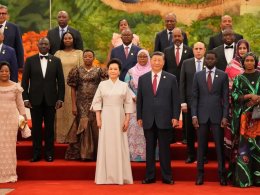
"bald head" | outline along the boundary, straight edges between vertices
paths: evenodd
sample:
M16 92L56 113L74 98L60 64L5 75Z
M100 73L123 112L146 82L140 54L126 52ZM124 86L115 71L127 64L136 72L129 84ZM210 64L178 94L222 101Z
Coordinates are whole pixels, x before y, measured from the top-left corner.
M133 35L132 31L128 28L126 29L124 29L121 34L121 36L122 42L126 45L128 45L132 43Z
M227 28L232 28L232 17L228 15L225 15L221 17L221 22L220 26L222 31Z
M68 13L65 11L59 11L57 17L58 23L61 28L64 28L68 25L69 17Z
M180 28L174 28L172 32L173 32L173 41L176 46L180 46L183 42L183 38L182 31Z
M166 15L165 18L165 25L168 30L171 31L175 28L177 22L176 15L174 13L170 13Z
M226 28L223 32L222 34L223 38L222 36L223 41L226 45L230 45L233 44L234 40L235 42L235 36L234 31L230 28Z
M193 53L195 58L199 60L203 58L205 54L206 50L205 44L201 42L196 42L193 47Z

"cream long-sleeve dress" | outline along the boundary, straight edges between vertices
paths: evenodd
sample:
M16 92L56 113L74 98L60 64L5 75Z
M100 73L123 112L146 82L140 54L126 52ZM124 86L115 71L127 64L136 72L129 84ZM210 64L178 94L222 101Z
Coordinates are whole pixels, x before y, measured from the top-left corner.
M59 143L64 143L67 135L72 123L73 123L74 117L72 114L72 108L71 91L70 86L66 85L65 86L65 93L64 102L62 108L58 109L56 114L55 129L56 137L56 141ZM64 75L65 82L67 81L67 77L71 69L75 67L79 67L79 66L83 65L83 52L80 50L73 50L68 52L62 50L58 50L55 54L55 56L61 59Z
M132 184L133 182L130 160L128 141L127 136L127 132L123 132L123 125L125 118L125 113L134 113L134 106L132 98L131 93L126 83L118 80L114 83L109 79L100 83L93 100L91 109L95 111L101 110L101 116L102 124L101 129L99 133L98 150L96 167L95 184Z
M16 146L18 127L18 120L19 114L24 115L25 113L25 109L22 97L22 92L23 90L18 83L13 83L12 85L4 87L0 87L0 127L0 183L13 182L17 181L17 176L16 169L17 163L16 150Z

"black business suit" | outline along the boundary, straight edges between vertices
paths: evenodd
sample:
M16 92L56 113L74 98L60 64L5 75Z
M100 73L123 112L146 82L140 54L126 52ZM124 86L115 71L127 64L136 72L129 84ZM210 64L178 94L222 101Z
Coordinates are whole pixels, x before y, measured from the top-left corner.
M229 104L228 99L228 77L226 73L216 68L213 82L211 91L208 90L207 82L207 78L206 69L196 73L194 76L192 92L193 96L192 101L192 108L191 106L192 117L197 116L199 124L198 133L198 146L197 161L198 159L197 167L198 173L201 178L204 174L204 164L203 159L207 146L207 142L208 130L211 129L212 131L215 143L218 162L218 172L220 177L223 177L225 173L225 161L223 152L224 144L224 135L223 128L221 128L221 122L223 118L227 119L228 115L228 108Z
M217 35L210 37L208 48L208 50L211 50L223 44L224 44L223 39L223 37L222 32L218 33ZM235 33L234 36L235 34L235 41L236 43L240 40L243 39L243 36L239 34Z
M155 42L154 51L159 51L164 52L165 49L170 46L170 42L168 36L169 38L167 31L167 29L166 29L162 31L157 33L156 35ZM183 38L183 43L186 45L188 45L188 41L187 36L185 32L182 32Z
M50 49L49 53L53 55L54 55L57 50L60 50L60 46L61 40L59 27L56 27L48 31L47 36L48 39L50 43ZM69 26L68 25L67 31L72 33L73 34L75 38L74 42L75 42L75 49L83 50L83 41L80 32L73 28Z
M143 125L144 133L146 141L146 179L155 179L155 150L158 138L159 146L159 154L162 176L163 180L172 180L172 175L170 159L170 147L172 131L172 119L179 119L180 110L180 106L179 93L176 78L175 76L164 71L162 71L158 87L155 95L154 96L152 85L152 73L148 72L139 78L138 86L137 101L137 120L141 119L143 121Z
M45 130L45 156L53 156L54 152L54 131L55 105L58 100L64 101L64 97L65 87L63 71L62 66L60 59L56 57L49 54L46 71L45 78L43 75L39 54L34 55L34 56L27 58L24 69L23 73L22 82L22 87L24 88L23 97L24 101L29 100L32 106L30 110L32 119L32 127L33 149L33 154L35 158L41 158L42 132L42 119L44 120Z
M181 104L186 102L187 106L187 113L185 113L185 119L187 140L187 153L189 158L195 159L195 135L196 131L193 126L192 123L191 111L192 99L192 88L194 75L196 72L196 60L195 58L191 58L183 61L181 69L180 82L179 87L180 85L180 96ZM201 68L203 67L203 63L200 59L201 63Z
M3 43L13 48L14 48L16 55L18 66L20 68L22 68L24 64L24 51L23 47L21 34L19 29L17 25L9 22L6 22L6 25L4 29L4 39Z
M129 69L136 65L137 61L137 55L141 48L132 44L132 45L128 53L127 59L126 57L124 47L125 46L121 45L112 49L110 57L110 59L115 58L119 59L122 63L122 65L119 78L122 81L124 81L126 75Z
M225 71L226 67L228 63L225 56L225 49L224 44L221 45L213 49L213 52L214 50L217 54L217 62L218 60L216 67L217 68L223 71ZM236 50L236 46L234 43L234 47L233 58L235 57Z

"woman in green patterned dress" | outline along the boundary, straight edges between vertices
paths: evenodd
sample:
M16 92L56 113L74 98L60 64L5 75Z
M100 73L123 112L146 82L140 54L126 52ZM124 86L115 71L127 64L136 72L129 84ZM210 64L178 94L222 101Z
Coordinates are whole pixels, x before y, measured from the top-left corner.
M232 178L233 182L233 185L240 187L248 187L253 185L260 186L260 119L252 119L252 113L254 108L260 105L260 72L256 71L257 66L258 62L258 58L251 52L249 52L244 55L242 63L245 69L244 73L236 77L233 84L232 95L233 102L234 106L233 114L232 127L233 132L239 135L239 142L237 150L237 154L235 162L234 162Z

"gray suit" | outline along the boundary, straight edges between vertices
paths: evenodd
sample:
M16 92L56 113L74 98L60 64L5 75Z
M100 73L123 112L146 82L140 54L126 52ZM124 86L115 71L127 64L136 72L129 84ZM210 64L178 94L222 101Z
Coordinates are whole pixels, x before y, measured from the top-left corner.
M148 72L139 78L137 98L137 120L142 119L143 123L144 132L146 140L146 155L147 159L146 170L146 178L151 179L155 179L155 149L157 142L157 138L159 143L159 152L160 162L162 173L162 178L166 180L170 180L172 176L171 170L170 157L170 145L173 131L172 130L172 119L179 119L180 109L179 93L176 78L175 76L169 73L162 71L162 72L158 87L155 95L153 94L152 83L152 73Z
M197 116L199 122L198 137L198 153L197 158L198 162L197 164L197 168L199 175L204 175L204 167L203 156L205 156L205 151L207 147L207 142L208 130L211 129L214 139L216 147L218 162L218 169L220 177L225 174L225 167L223 151L224 143L224 135L223 130L221 127L221 122L223 118L227 119L228 115L228 104L229 106L228 97L228 78L227 74L220 70L216 69L213 82L211 91L208 90L206 78L206 70L199 71L194 75L193 86L193 94L191 111L193 117Z

